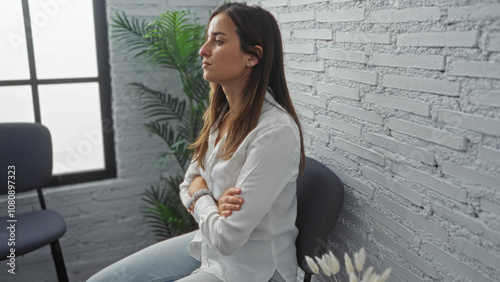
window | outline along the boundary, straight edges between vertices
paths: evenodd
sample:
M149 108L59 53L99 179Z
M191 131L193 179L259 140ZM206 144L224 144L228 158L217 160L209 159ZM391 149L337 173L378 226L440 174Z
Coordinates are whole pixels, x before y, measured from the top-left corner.
M111 112L111 92L108 61L107 28L104 0L23 0L21 1L0 1L0 72L0 122L39 122L48 127L52 135L53 151L53 178L51 185L67 184L115 177L116 173Z

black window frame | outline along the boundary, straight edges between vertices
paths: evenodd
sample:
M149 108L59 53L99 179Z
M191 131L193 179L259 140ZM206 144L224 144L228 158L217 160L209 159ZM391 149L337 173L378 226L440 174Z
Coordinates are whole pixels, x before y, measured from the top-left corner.
M103 140L104 160L104 170L94 170L54 175L48 186L54 186L94 181L112 178L116 178L116 165L114 143L114 134L112 114L111 95L111 86L107 27L106 10L106 1L102 0L92 0L93 4L93 9L97 63L97 77L42 79L37 78L30 14L28 0L21 0L22 4L23 15L29 67L30 79L24 80L0 80L0 87L5 86L31 86L35 122L44 124L41 119L38 86L41 85L97 82L99 86L101 122Z

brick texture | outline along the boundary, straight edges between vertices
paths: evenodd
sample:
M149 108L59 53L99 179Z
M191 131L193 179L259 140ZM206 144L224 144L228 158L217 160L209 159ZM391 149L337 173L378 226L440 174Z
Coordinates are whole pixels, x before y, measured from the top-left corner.
M383 86L387 87L391 87L401 89L418 91L423 92L427 92L437 94L453 96L458 96L460 93L460 84L456 82L448 81L444 80L421 78L409 77L390 75L385 75L382 82Z
M443 70L445 65L445 57L436 55L399 55L380 53L374 53L372 56L372 61L374 65L385 66L398 67L411 68L415 68L435 70Z
M364 19L365 15L365 9L361 8L362 9L342 10L337 10L332 12L322 13L317 13L316 20L318 22L339 22L356 21L360 21Z
M353 51L347 51L340 49L332 49L322 48L318 50L318 56L321 58L326 59L330 59L344 61L349 61L354 62L365 63L366 61L366 54L365 52Z
M490 0L466 1L447 0L439 1L416 1L292 0L279 2L282 5L269 9L277 16L281 29L292 31L292 39L286 39L287 72L294 75L289 86L299 110L306 134L306 153L324 163L338 175L346 189L345 208L331 237L333 252L339 254L346 251L353 255L362 245L367 250L369 265L377 264L377 269L392 268L391 281L500 281L500 145L500 33L497 27L500 20L500 4ZM311 79L305 84L297 74ZM317 277L316 281L329 281L327 277ZM254 0L250 4L260 4L265 2Z
M382 33L360 32L337 32L335 38L336 42L357 43L363 43L386 44L390 44L390 34L386 33Z
M440 9L437 7L425 7L421 8L409 8L398 10L389 10L371 11L368 21L376 23L386 23L409 22L418 22L435 21L440 18Z
M417 33L399 34L397 37L397 45L402 46L436 47L473 47L477 46L478 37L479 33L476 31L469 31L467 32L433 32Z

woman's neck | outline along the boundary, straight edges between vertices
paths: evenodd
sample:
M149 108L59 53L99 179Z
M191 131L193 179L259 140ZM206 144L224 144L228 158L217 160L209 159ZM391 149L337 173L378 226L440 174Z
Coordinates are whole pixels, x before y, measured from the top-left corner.
M229 112L231 113L236 111L240 107L243 95L243 87L235 86L237 87L232 87L222 86L224 92L229 105Z

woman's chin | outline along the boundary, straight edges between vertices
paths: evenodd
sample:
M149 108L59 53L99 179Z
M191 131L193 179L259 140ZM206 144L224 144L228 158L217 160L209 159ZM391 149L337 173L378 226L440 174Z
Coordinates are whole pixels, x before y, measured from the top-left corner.
M205 73L203 75L203 79L208 82L213 83L217 83L215 80Z
M210 77L206 72L205 70L203 73L203 76L202 76L204 80L206 80L208 82L212 82L210 79Z

